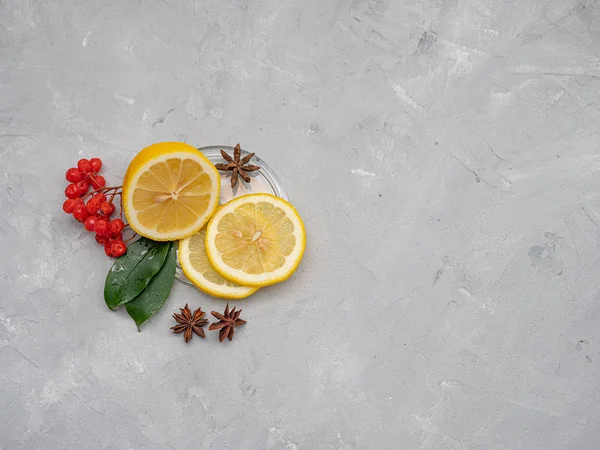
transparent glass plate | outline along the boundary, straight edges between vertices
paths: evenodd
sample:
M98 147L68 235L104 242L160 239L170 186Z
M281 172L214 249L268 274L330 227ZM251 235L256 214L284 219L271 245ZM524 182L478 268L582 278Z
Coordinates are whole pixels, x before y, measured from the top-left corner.
M275 195L284 199L289 200L287 191L281 180L270 166L264 161L255 155L249 163L260 166L260 170L249 173L252 179L250 183L246 183L240 178L235 189L231 189L231 184L230 173L220 172L221 178L221 187L220 204L224 204L233 198L247 194L254 193L269 193ZM233 156L234 148L230 146L210 146L198 148L213 164L226 163L220 152L221 149ZM188 284L192 284L186 277L177 260L176 274L176 278ZM241 154L242 158L250 152L242 149Z

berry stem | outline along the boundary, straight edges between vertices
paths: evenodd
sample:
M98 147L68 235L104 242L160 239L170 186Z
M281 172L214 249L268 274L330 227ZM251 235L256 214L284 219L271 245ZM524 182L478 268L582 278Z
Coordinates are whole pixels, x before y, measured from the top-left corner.
M115 195L121 195L121 191L118 190L123 188L121 187L123 186L116 186L114 187L106 187L97 189L90 192L86 194L83 198L84 200L87 198L99 193L107 194L112 191L114 191L113 197Z
M138 237L140 236L136 233L133 234L133 235L123 242L128 243ZM128 226L127 224L126 227Z
M122 192L118 192L116 191L112 193L110 197L109 203L112 203L115 196L119 195L120 197L122 194Z

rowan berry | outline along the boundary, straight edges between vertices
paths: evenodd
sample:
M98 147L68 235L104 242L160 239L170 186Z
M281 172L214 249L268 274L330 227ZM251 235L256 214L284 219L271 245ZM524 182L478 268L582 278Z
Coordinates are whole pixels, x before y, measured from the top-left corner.
M80 190L77 185L78 184L72 183L65 188L65 195L70 199L74 199L80 196Z
M88 213L93 214L97 213L100 207L100 204L94 197L87 202L86 207Z
M100 171L102 166L102 162L100 158L93 158L89 160L89 162L93 172L96 173Z
M89 215L85 206L83 203L79 203L74 207L73 214L74 218L80 222L84 222L85 220L88 216Z
M63 204L63 211L68 214L70 214L72 213L78 200L69 198Z
M87 180L83 180L77 183L76 183L78 190L79 188L80 196L85 194L88 192L89 188L89 183Z
M103 214L107 216L111 216L114 213L115 209L115 205L112 203L105 201L100 205L100 209Z
M97 233L103 236L107 236L109 234L110 228L109 222L105 219L101 218L96 221L94 229L96 233Z
M121 233L124 228L124 223L121 219L117 218L116 218L111 221L110 226L110 232L116 234Z
M117 257L121 256L126 252L127 248L125 243L121 240L116 240L112 242L111 247L111 252L113 257Z
M91 183L94 189L99 189L106 186L106 181L104 177L102 176L96 176L94 177L90 177Z
M76 183L83 180L84 178L84 174L77 168L69 168L65 176L67 181L74 183Z
M109 239L105 236L99 235L101 234L96 234L95 237L96 240L99 244L104 245L108 240Z
M94 200L95 198L99 205L106 201L106 197L104 194L100 193L97 194L96 194L92 197Z
M98 216L94 214L87 217L84 222L84 228L88 231L94 231L95 229L95 225L99 218Z
M88 160L84 158L78 161L77 166L83 173L88 174L92 172L92 167L89 160Z

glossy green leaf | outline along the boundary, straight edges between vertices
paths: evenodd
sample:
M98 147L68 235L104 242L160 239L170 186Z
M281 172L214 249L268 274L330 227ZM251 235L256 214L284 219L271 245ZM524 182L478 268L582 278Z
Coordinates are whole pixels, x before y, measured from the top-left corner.
M116 260L109 272L106 279L104 292L105 302L110 309L114 309L120 305L130 302L144 290L152 278L162 267L170 247L170 242L156 242L143 237L128 247L127 252Z
M125 305L128 313L135 322L139 330L140 326L151 317L163 306L169 295L175 278L176 264L176 246L172 244L164 263L161 269L151 280L146 289L133 300Z

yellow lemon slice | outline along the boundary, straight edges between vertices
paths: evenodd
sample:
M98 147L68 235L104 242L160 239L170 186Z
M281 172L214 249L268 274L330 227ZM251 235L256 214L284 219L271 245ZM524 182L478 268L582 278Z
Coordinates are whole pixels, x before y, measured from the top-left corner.
M158 241L177 240L189 236L204 226L215 210L218 204L220 191L220 176L212 163L197 149L185 143L165 142L146 147L132 160L125 175L123 185L123 202L125 214L132 229L142 236Z
M178 256L180 264L186 276L201 290L216 297L228 299L240 299L248 297L259 289L255 287L240 286L225 279L217 272L216 272L208 259L205 247L206 226L198 232L180 241L179 242Z
M304 252L306 239L303 222L294 207L286 201L270 194L252 194L235 198L219 208L208 224L206 234L206 249L209 260L217 272L230 281L246 286L264 286L283 281L290 277L299 264Z

